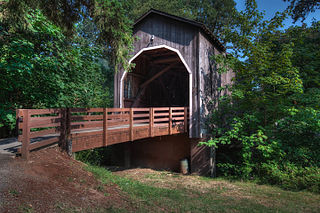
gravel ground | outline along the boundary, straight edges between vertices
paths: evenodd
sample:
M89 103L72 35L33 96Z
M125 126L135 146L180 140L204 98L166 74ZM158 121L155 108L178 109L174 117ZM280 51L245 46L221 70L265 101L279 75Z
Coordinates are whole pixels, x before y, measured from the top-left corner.
M4 139L0 139L0 175L1 179L0 184L0 207L3 202L4 198L3 196L5 191L7 191L9 187L10 175L12 167L8 166L14 159L16 150L21 144L22 143L18 142L16 138L8 138Z

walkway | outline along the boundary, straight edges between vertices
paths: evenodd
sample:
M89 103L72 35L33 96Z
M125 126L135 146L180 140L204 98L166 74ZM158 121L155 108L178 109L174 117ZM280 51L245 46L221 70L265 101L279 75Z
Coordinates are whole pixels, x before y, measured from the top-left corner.
M18 140L22 142L21 154L24 158L28 158L29 151L59 142L64 142L69 145L73 152L111 145L151 137L184 133L188 131L188 107L158 107L156 108L95 108L85 109L81 108L53 109L23 109L17 110L17 116L20 133Z

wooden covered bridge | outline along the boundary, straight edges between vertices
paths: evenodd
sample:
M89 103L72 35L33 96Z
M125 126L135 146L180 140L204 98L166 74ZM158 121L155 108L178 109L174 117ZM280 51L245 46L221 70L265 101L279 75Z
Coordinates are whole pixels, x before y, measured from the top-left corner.
M225 48L218 40L203 24L155 10L151 9L134 23L133 37L139 37L134 43L133 57L128 61L135 64L134 68L129 72L122 70L114 75L114 108L80 109L50 109L32 110L26 109L18 110L19 128L23 130L19 140L23 141L22 152L23 156L27 156L30 150L59 141L68 141L71 152L133 141L132 143L125 143L133 153L132 158L136 159L137 164L141 164L152 167L171 168L176 168L180 158L189 158L192 172L206 173L210 165L209 152L207 148L197 146L198 142L207 136L206 119L209 111L218 106L218 98L222 95L218 88L231 82L232 72L220 74L216 71L216 65L211 57L218 54L225 54Z

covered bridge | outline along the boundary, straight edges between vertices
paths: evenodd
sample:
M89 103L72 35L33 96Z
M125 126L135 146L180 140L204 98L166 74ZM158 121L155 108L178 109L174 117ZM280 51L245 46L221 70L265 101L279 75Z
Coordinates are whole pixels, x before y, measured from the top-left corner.
M183 153L191 159L191 167L193 171L197 171L203 167L207 167L208 159L208 150L196 146L197 142L206 136L206 116L211 109L217 106L217 100L221 94L217 89L221 86L230 83L233 76L232 72L220 75L216 71L216 65L211 58L212 55L225 54L225 48L204 24L187 19L162 12L157 10L152 9L143 15L134 23L133 36L139 38L134 41L134 49L133 56L129 62L136 65L130 73L123 69L115 75L114 82L114 107L158 107L163 106L168 107L189 107L188 139L184 137L185 143L179 144L175 144L183 150L188 146L187 153ZM154 145L149 147L143 147L145 150L149 148L155 152ZM167 152L171 153L169 149Z
M217 88L231 82L232 72L220 75L216 71L216 65L211 57L218 54L225 54L225 48L203 24L152 9L145 14L134 23L133 36L137 38L134 43L134 49L130 63L136 64L131 72L123 70L115 74L114 83L114 108L99 108L25 109L17 109L17 121L20 134L18 140L22 142L21 152L23 157L27 159L30 151L48 145L59 142L61 147L65 149L70 153L100 147L111 146L109 158L114 162L118 162L126 166L143 166L161 169L178 170L182 159L188 159L191 166L190 172L204 174L210 170L210 153L208 148L196 145L207 136L206 119L208 114L217 104L217 99L222 95Z

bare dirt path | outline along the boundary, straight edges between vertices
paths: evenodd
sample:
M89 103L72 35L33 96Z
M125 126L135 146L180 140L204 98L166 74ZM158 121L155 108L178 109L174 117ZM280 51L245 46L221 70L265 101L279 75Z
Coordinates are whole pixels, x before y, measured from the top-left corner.
M105 211L122 206L126 206L126 199L124 195L120 194L120 191L116 185L111 185L107 186L102 184L93 177L92 174L83 169L83 164L60 152L57 147L45 149L32 153L29 161L25 161L19 158L14 159L9 155L1 154L0 165L0 212L74 212Z
M8 186L10 179L11 168L7 166L14 160L16 150L21 144L22 143L18 142L16 138L6 138L4 139L0 139L0 188L0 192L2 192L8 188ZM4 198L3 197L3 193L0 193L0 207L2 203Z

